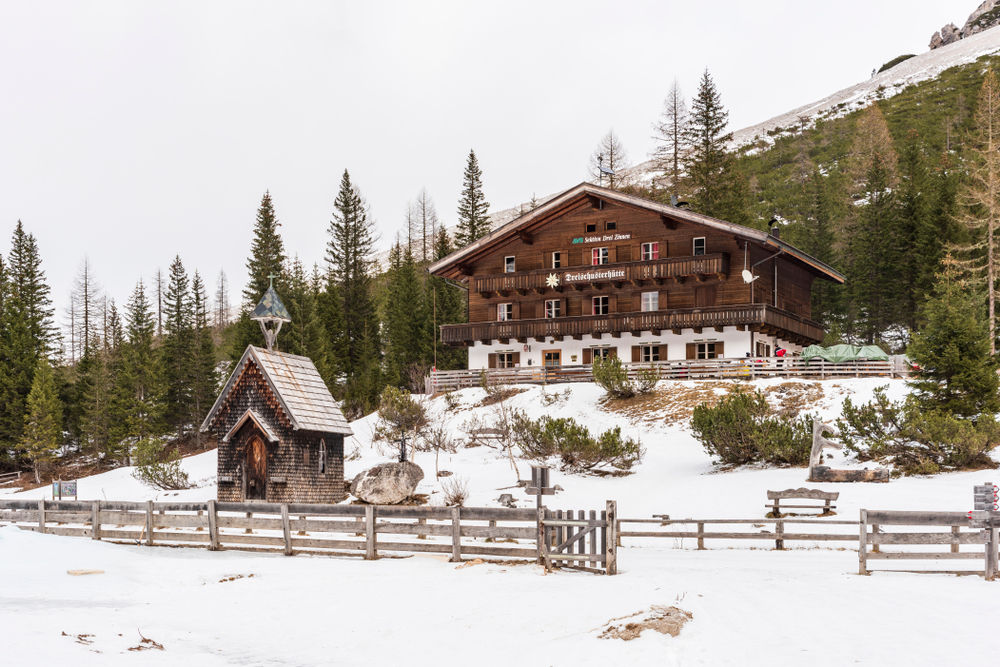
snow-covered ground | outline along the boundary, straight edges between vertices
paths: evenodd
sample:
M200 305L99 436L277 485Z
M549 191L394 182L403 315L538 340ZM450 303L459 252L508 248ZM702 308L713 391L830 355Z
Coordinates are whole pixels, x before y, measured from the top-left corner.
M433 556L366 562L354 559L121 546L0 527L0 562L8 566L0 591L3 664L20 664L39 659L71 660L78 664L292 664L433 664L457 660L485 665L640 664L842 665L847 664L960 664L985 656L1000 642L989 629L1000 610L1000 585L972 577L894 573L859 577L853 545L802 545L785 552L768 551L768 543L709 544L709 552L674 548L673 540L624 540L617 578L562 572L546 575L535 565L477 565L460 568ZM857 519L859 509L969 510L973 484L996 479L993 470L894 480L888 484L809 484L804 469L772 469L719 472L686 427L690 407L706 394L725 391L729 384L662 382L655 400L644 402L644 410L615 409L601 401L602 390L591 384L530 387L509 401L530 415L572 416L596 432L615 426L644 443L648 453L635 474L625 477L586 477L553 472L553 482L566 489L545 501L553 509L601 509L607 499L617 500L621 517L762 518L767 491L805 486L841 491L838 518ZM877 386L888 384L890 398L905 395L905 382L880 379L849 379L819 383L773 379L755 382L776 405L793 405L828 419L837 415L845 395L864 403ZM471 506L496 506L500 493L514 493L524 507L535 501L513 488L518 476L498 451L476 446L441 456L440 466L472 484ZM214 451L184 460L192 480L202 480L202 487L167 495L144 488L123 469L80 480L80 498L201 500L214 497ZM653 605L678 606L694 616L676 639L650 631L630 642L597 638L609 621L648 610ZM457 437L471 417L488 420L496 407L481 405L483 390L459 391L451 410L443 397L428 403L433 418L446 421ZM356 436L346 447L361 456L345 465L348 477L394 454L372 443L373 416L352 423ZM434 454L418 452L415 459L428 475L417 490L441 504L441 486L434 479ZM137 655L127 650L141 644L138 632L164 646ZM100 568L105 574L69 577L67 569ZM835 467L858 467L838 453L830 463ZM49 489L38 489L16 497L49 498ZM520 477L528 477L528 463L519 459Z

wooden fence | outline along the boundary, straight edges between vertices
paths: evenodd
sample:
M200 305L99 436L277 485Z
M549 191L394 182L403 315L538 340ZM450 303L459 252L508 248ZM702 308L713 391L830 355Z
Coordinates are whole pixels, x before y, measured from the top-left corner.
M886 361L858 361L835 363L816 358L807 362L800 357L781 358L735 358L704 360L664 361L648 363L623 363L630 378L635 378L640 370L647 371L653 366L662 380L684 380L753 379L767 377L796 377L808 379L833 379L838 378L880 376L888 378L907 377L911 369L903 357L893 357ZM433 371L425 380L425 392L430 394L482 385L484 374L487 382L492 385L564 383L593 381L592 365L564 365L560 366L523 366L515 368L473 370Z
M143 545L204 546L211 550L230 549L276 551L289 555L307 553L362 556L370 561L385 553L446 553L454 563L461 561L463 556L529 560L586 569L588 565L601 564L603 573L615 574L616 539L613 521L605 539L578 559L560 553L560 558L547 562L537 540L547 512L554 522L562 515L552 510L457 507L234 503L210 501L203 503L90 501L0 500L0 520L30 531ZM564 534L553 532L552 539Z
M861 510L859 541L859 574L866 575L876 571L892 571L982 575L988 580L993 580L997 572L997 546L998 528L994 526L984 530L975 525L966 512L885 511ZM900 570L896 569L874 570L867 565L870 560L916 560L920 561L963 560L980 560L984 562L983 570L954 569L940 570ZM949 551L882 551L883 546L921 547L932 546L949 546ZM974 551L960 551L960 545L975 545L979 548ZM942 530L913 532L920 528L949 528L947 532ZM887 531L886 527L902 527L907 532Z
M698 550L704 550L706 539L774 541L776 549L783 549L785 541L824 542L836 541L853 542L858 539L855 531L839 533L786 532L786 525L858 526L859 521L798 518L760 519L654 519L618 519L618 538L651 538L696 539ZM626 523L639 524L655 524L660 527L695 526L697 530L638 530L626 531L620 527ZM727 530L723 532L706 532L705 525L723 525L729 528L745 527L755 529L773 525L774 530Z

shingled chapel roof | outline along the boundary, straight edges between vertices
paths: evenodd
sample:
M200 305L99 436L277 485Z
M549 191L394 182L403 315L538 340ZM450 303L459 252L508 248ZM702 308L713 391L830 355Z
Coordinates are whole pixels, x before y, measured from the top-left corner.
M291 423L294 429L349 435L354 434L311 360L305 357L249 346L244 354L202 425L200 430L208 431L236 382L249 363L253 363L258 367Z

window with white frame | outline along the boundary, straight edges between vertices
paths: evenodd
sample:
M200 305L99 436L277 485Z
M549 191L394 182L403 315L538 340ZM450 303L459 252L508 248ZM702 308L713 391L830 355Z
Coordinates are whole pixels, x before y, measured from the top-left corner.
M505 259L505 273L511 273L515 272L515 256L506 256Z
M592 265L600 265L609 263L609 249L606 247L592 248Z
M557 318L561 316L561 300L557 299L545 301L545 318Z
M701 360L706 359L713 359L717 358L716 345L714 342L709 343L696 343L697 359Z
M593 298L593 315L609 315L609 296L598 296Z
M640 348L640 361L646 363L659 361L659 345L642 345Z
M646 261L659 259L659 242L651 242L641 244L641 260Z
M641 294L641 312L648 312L657 311L659 308L659 292L646 292Z
M562 262L562 252L552 252L552 268L561 268Z
M497 352L497 368L514 368L513 352Z
M706 255L706 241L705 237L699 237L693 239L693 255L697 256Z
M497 321L508 321L513 320L513 303L503 303L497 305Z

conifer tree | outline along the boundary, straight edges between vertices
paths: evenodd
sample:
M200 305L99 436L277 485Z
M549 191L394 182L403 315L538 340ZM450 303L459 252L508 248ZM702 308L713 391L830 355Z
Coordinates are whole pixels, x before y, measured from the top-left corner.
M623 190L628 189L634 185L634 179L631 170L632 165L627 152L618 136L611 128L595 149L590 159L589 170L591 181L597 183L604 183L606 187L617 190ZM604 174L600 168L610 170L613 174Z
M345 169L335 204L335 211L329 228L330 238L327 250L327 261L339 294L344 356L338 360L350 386L361 386L354 379L373 363L376 367L381 363L378 325L370 257L376 239L374 222L370 217L367 204L356 186L352 184L349 174ZM378 395L380 388L368 400L369 404Z
M439 222L435 206L426 189L422 188L419 194L415 205L420 243L418 249L414 249L414 257L418 262L423 263L431 261L434 255L434 245Z
M272 201L268 190L264 195L257 212L254 228L254 237L251 248L251 255L247 262L248 278L243 294L241 314L238 322L231 355L239 360L248 345L264 346L265 342L258 323L249 319L249 315L272 283L271 276L275 276L278 281L274 286L280 292L280 279L286 258L282 238L279 231L280 224L276 216Z
M830 193L827 178L822 175L818 169L814 169L807 183L810 198L803 230L800 247L811 256L829 265L833 265L835 259L833 250L835 241L833 199ZM836 292L832 283L820 280L814 282L811 294L811 307L812 319L821 323L829 324L836 309Z
M458 208L458 224L455 236L457 245L463 247L475 241L489 233L490 229L488 214L489 204L485 199L482 188L482 173L474 150L470 150L464 174L463 187Z
M330 391L336 396L341 396L346 379L346 362L348 351L343 312L343 302L340 289L332 270L328 270L322 277L325 286L317 298L318 315L326 344L324 348L325 364L317 368Z
M465 290L456 286L445 279L437 276L429 276L427 283L427 301L430 312L430 322L436 343L436 352L430 360L439 370L457 370L467 368L467 349L444 346L440 338L440 325L462 323L467 322L467 303ZM435 260L442 259L454 251L450 238L445 228L441 227L438 232L435 244Z
M180 435L191 422L192 411L191 380L193 373L194 348L193 323L193 312L190 293L190 281L178 255L170 266L166 291L164 295L164 335L161 353L163 364L165 391L165 416L168 425Z
M196 437L200 444L202 436L198 427L215 400L217 389L216 354L210 318L206 285L196 270L192 279L191 295L192 323L191 361L190 372L188 379L190 395L190 410L189 421L195 428Z
M681 87L675 77L672 83L661 114L661 120L654 123L655 139L659 143L652 156L658 169L666 176L670 184L669 193L675 196L679 195L679 187L683 171L683 156L686 146L686 132L688 120L688 111Z
M397 243L390 252L390 267L387 275L385 313L384 319L387 342L386 349L386 381L397 386L408 386L411 368L425 364L431 347L431 334L427 319L423 290L411 252Z
M707 69L700 82L697 94L693 100L687 125L683 136L689 148L685 162L688 188L694 192L695 206L699 213L727 219L726 214L731 212L728 172L732 169L732 159L726 150L726 145L732 138L732 134L725 132L728 122L728 113L723 106L721 97Z
M319 369L325 362L327 347L323 334L323 324L321 320L317 298L319 283L318 268L313 275L308 274L297 255L288 268L283 282L285 288L282 298L291 318L291 322L284 325L277 343L281 350L293 354L309 357Z
M87 379L80 401L81 422L80 427L81 434L80 441L82 449L101 456L104 463L123 463L126 458L115 436L115 421L123 416L117 412L115 402L117 378L121 365L122 328L116 306L112 300L109 305L109 313L101 341L92 345L92 349L85 358L89 363ZM78 383L82 382L78 375Z
M41 483L41 471L46 464L54 459L62 440L61 435L62 421L61 406L57 393L52 371L47 359L43 355L36 366L32 386L26 401L27 407L24 416L25 423L20 443L20 448L32 464L36 483Z
M961 199L966 211L960 220L968 230L972 242L955 248L965 257L964 267L973 273L979 284L984 284L988 307L987 319L991 354L996 354L996 284L1000 267L1000 241L996 237L1000 219L1000 81L991 68L986 74L981 87L969 152L970 160L966 186L963 190Z
M988 328L982 314L982 300L971 287L960 279L960 272L951 259L946 258L932 298L926 302L923 313L926 323L923 329L915 334L907 352L920 368L912 377L910 384L922 409L941 411L958 418L973 419L984 413L995 413L999 410L997 364L990 347Z
M896 276L901 288L899 307L902 322L911 331L917 330L917 305L924 302L928 294L921 293L919 285L922 271L931 258L920 252L920 240L929 238L937 226L932 219L933 199L934 190L923 144L915 130L910 130L900 152L899 167L900 178L899 199L899 233L897 237L899 260Z

